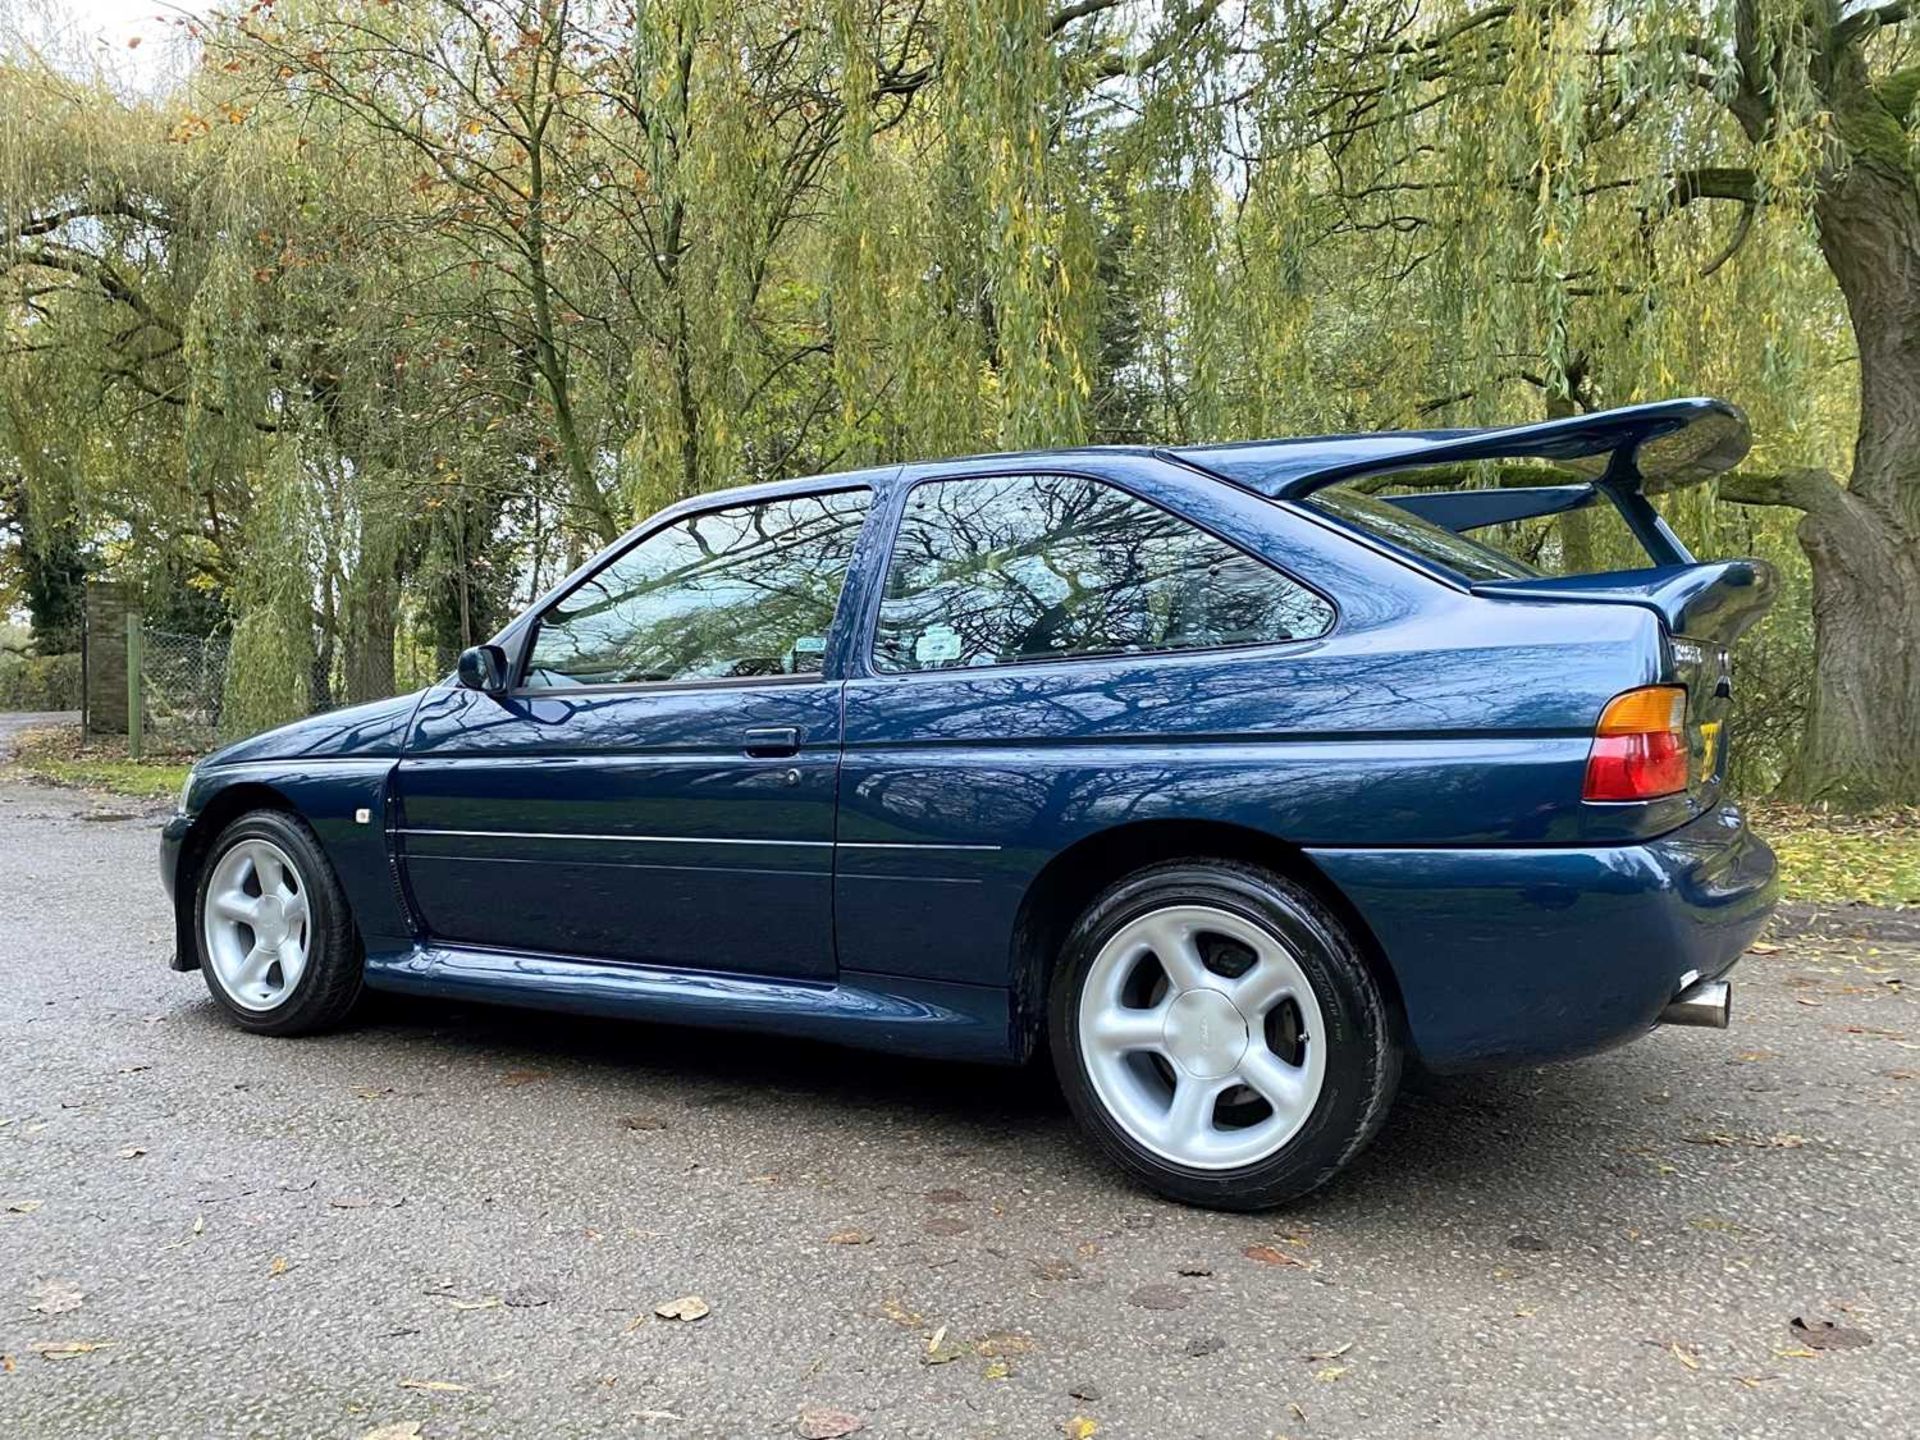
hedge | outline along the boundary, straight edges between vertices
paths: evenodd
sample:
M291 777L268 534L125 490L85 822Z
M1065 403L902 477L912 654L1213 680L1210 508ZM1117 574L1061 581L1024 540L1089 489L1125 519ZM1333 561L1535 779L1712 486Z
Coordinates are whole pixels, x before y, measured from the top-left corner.
M62 711L79 709L81 705L81 667L79 654L66 654L43 657L0 654L0 711Z

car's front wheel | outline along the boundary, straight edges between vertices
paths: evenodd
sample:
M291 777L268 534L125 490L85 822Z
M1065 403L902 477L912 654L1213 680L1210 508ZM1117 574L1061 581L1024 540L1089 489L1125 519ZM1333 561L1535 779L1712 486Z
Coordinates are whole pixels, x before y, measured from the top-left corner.
M306 1034L330 1028L345 1019L360 997L363 971L361 950L345 897L312 831L298 818L275 810L257 810L236 818L219 833L200 869L195 895L195 927L201 969L211 994L243 1029L274 1035Z
M1069 1104L1093 1140L1129 1174L1171 1198L1219 1208L1249 1210L1282 1204L1323 1184L1358 1153L1383 1121L1397 1084L1402 1058L1384 995L1340 921L1312 891L1286 878L1232 861L1169 862L1141 870L1110 887L1080 916L1056 967L1050 999L1052 1055Z

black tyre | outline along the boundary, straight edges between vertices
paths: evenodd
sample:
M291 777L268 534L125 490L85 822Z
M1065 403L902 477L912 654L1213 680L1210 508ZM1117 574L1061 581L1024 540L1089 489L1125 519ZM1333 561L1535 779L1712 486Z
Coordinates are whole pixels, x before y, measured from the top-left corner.
M240 1028L263 1034L289 1036L315 1033L338 1025L352 1012L362 993L363 954L346 898L312 830L299 818L276 810L255 810L233 820L219 833L198 873L194 902L194 928L201 970L211 993Z
M1386 998L1337 916L1304 885L1243 863L1199 860L1156 864L1117 881L1089 906L1071 932L1053 976L1049 1001L1051 1048L1059 1080L1077 1119L1099 1148L1135 1179L1172 1199L1220 1209L1253 1210L1281 1205L1322 1185L1357 1155L1382 1124L1397 1087L1402 1057Z

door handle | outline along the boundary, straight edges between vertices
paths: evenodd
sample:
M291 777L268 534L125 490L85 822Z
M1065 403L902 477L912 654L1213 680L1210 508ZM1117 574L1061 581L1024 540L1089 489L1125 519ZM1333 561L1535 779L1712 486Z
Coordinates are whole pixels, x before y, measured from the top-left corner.
M775 758L795 755L799 747L800 732L797 727L779 727L752 728L746 731L745 753L750 757Z

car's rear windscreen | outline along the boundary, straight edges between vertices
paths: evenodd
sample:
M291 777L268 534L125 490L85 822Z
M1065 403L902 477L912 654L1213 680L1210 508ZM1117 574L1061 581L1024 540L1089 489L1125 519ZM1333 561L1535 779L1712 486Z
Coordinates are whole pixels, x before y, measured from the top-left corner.
M1426 520L1386 499L1341 485L1316 492L1304 503L1357 529L1470 580L1516 579L1536 577L1542 572L1491 547Z

